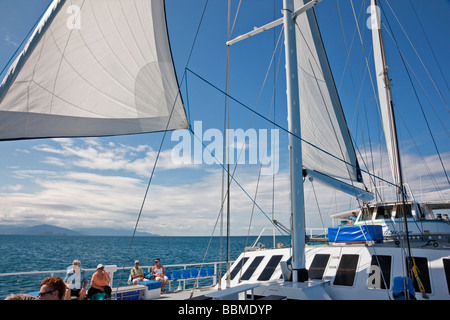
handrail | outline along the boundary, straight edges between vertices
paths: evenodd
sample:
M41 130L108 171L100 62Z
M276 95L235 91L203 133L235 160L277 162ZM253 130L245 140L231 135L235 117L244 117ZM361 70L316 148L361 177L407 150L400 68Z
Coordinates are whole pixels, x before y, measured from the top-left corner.
M178 269L190 269L191 267L195 267L201 269L209 267L212 265L214 269L214 276L208 276L203 278L213 278L213 285L217 284L217 280L218 270L219 266L226 263L225 261L215 261L217 262L192 263L176 264L164 265L165 269L170 269L170 271ZM62 274L61 276L63 279L68 269L59 269L57 270L31 271L16 272L0 273L0 277L14 276L18 276L37 275L42 274L46 276L53 276L56 274ZM134 267L131 266L121 267L114 265L105 265L105 269L110 273L111 279L111 288L115 289L121 286L121 283L117 286L113 285L114 278L114 274L118 271L123 271L130 270ZM97 270L94 268L82 268L87 272L92 273ZM152 266L140 266L144 271L146 270L150 272ZM184 282L183 287L184 291L186 284L186 280L195 280L196 278L190 279L178 279ZM180 285L178 289L181 289Z
M14 276L23 275L44 274L48 274L52 275L58 273L66 273L68 269L63 269L59 270L55 270L33 271L14 272L6 273L0 273L0 277L3 276ZM222 261L224 262L210 262L202 263L180 264L166 265L163 267L168 268L177 267L181 267L185 270L188 266L209 265L214 265L222 263L223 264L227 262ZM129 270L133 268L132 266L128 267L117 267L117 271L122 270ZM87 269L83 268L83 270L90 272L94 272L97 270L94 268L89 268ZM141 268L145 268L149 271L150 271L152 266L142 266Z

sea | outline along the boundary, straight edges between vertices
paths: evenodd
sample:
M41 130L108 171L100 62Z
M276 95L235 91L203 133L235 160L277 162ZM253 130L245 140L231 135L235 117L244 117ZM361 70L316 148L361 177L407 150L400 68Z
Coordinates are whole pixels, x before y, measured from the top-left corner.
M227 256L226 249L226 238L216 237L168 237L160 236L144 237L106 236L35 236L13 235L0 235L0 299L2 300L11 293L26 293L39 291L41 281L51 273L1 276L2 274L35 271L65 270L72 265L72 260L77 259L81 261L81 267L85 269L95 269L99 263L106 265L117 265L118 269L132 267L136 259L140 260L140 266L153 266L155 258L160 258L162 265L195 264L211 262L225 261ZM235 260L246 246L250 246L257 238L256 236L231 236L230 241L230 260ZM257 241L268 248L280 243L289 246L290 239L278 235L275 240L272 236L263 236ZM126 286L130 269L119 270L114 274L113 287ZM65 273L53 275L64 277ZM225 269L225 264L221 267ZM88 273L89 277L93 273Z

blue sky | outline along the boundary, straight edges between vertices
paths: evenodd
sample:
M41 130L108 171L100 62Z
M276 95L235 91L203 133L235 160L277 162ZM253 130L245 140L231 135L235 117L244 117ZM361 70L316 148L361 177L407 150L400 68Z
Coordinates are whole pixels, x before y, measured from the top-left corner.
M158 147L163 135L157 133L118 137L75 139L48 139L0 143L0 224L26 223L31 224L48 223L70 228L99 226L130 229L134 228ZM448 83L450 44L449 2L445 0L391 1L382 4L403 54L414 71L413 79L446 169L450 166ZM218 165L175 165L171 159L171 149L176 144L168 133L163 150L140 221L139 230L165 235L208 235L212 233L220 207L222 172ZM381 162L385 149L370 82L364 72L360 40L355 31L355 23L350 1L325 0L317 6L316 13L348 124L361 154L367 154L369 138L375 146L372 150L377 174L391 180L386 161ZM427 200L449 199L449 187L427 129L398 52L384 29L396 110L398 115L400 146L404 154L405 179L411 184L417 198ZM259 96L280 28L235 45L231 49L230 94L248 106L258 105L258 111L270 118L274 75L271 69L263 93ZM211 0L208 5L188 67L218 87L225 88L227 0ZM50 0L0 0L0 70L5 66L48 4ZM166 0L166 6L172 51L178 76L181 81L205 2L201 0ZM224 99L222 94L194 76L188 73L188 96L185 90L186 78L181 86L191 122L201 119L204 129L223 129ZM271 176L262 176L257 201L267 215L272 216L272 184L275 180L274 214L284 225L289 225L289 190L286 134L280 132L280 168L274 180ZM315 183L315 192L323 199L318 210L311 187L307 182L305 193L307 210L307 227L318 227L330 225L329 215L338 210L350 210L356 203ZM233 35L237 36L280 17L281 1L263 0L246 0L241 6ZM252 201L234 184L232 191L232 235L247 234L249 220L254 220L250 234L257 234L264 227L271 226L256 207L252 219ZM232 103L230 108L231 128L273 128L265 121L256 117L242 107ZM287 129L282 55L277 81L275 121ZM251 197L255 195L258 165L247 165L237 169L236 179ZM353 1L363 36L366 53L370 55L367 3ZM351 49L350 64L346 63L346 46ZM342 33L339 12L342 16L345 40ZM415 12L420 15L421 26L417 24ZM426 177L428 172L433 172L433 180ZM425 97L415 77L427 93ZM431 42L434 52L430 51L427 41ZM435 192L436 186L445 191ZM233 11L238 4L233 0Z

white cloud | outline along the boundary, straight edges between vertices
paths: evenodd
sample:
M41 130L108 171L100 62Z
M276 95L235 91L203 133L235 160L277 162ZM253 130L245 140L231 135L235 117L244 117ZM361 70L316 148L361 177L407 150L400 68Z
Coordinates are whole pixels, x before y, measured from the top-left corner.
M18 47L19 44L11 39L11 36L8 34L6 34L3 38L4 41L10 45L16 47Z
M20 191L23 187L22 185L18 184L14 185L10 185L2 186L0 189L2 191Z
M26 179L28 183L8 183L1 187L0 200L0 224L26 222L31 224L51 223L68 228L101 226L111 228L121 228L132 229L136 223L154 161L156 152L148 145L129 146L96 139L73 140L69 139L59 139L54 143L36 145L29 156L36 170L10 168L8 173L21 181ZM139 230L166 235L211 235L221 208L222 172L219 166L177 166L171 160L171 150L164 150L160 155L159 163L147 197L139 224ZM255 206L249 197L254 198L258 179L258 165L249 165L236 170L236 179L240 186L233 180L231 195L231 222L233 235L246 235L252 219L251 234L257 234L263 228L271 225L259 208ZM308 180L305 186L306 226L317 228L330 225L330 215L353 208L358 204L350 198L317 183L312 187ZM443 176L438 174L440 167L434 155L424 158L429 170L436 177L433 181L420 176L427 172L419 169L419 157L408 153L403 159L406 177L418 199L423 200L433 200L448 199L450 190ZM290 212L288 169L281 169L275 177L275 198L272 197L273 181L271 176L261 176L255 201L268 217L272 218L272 201L274 201L274 218L289 226ZM37 154L44 157L42 162L46 165L46 170L39 169L40 165L36 160ZM438 184L443 191L439 194L434 191L433 184ZM375 167L385 172L386 160L383 165L375 163ZM445 163L449 163L450 153L442 154ZM427 195L419 197L418 190L427 191ZM315 197L320 204L318 209Z

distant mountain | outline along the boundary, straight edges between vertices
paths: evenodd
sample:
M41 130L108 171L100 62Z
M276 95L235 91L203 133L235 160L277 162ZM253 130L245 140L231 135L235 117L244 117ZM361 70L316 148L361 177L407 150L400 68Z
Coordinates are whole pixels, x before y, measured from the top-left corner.
M131 230L119 230L113 229L91 228L81 228L73 230L69 229L46 224L30 226L16 226L0 225L0 235L29 235L52 236L131 236L134 232ZM135 236L159 236L151 233L137 231Z
M17 235L34 235L57 236L78 236L83 235L82 233L65 228L55 226L46 224L31 226L17 226L13 227L9 226L0 226L0 234Z
M100 236L132 236L133 234L133 230L112 229L100 228L77 228L73 230L81 233L85 235ZM137 231L136 230L135 236L158 236L160 235L145 232Z

